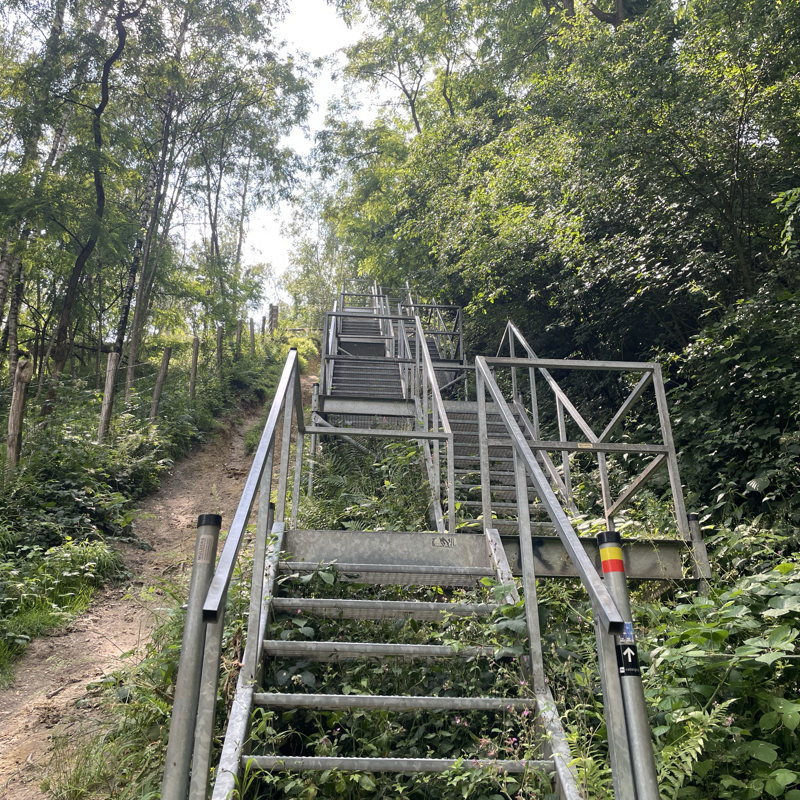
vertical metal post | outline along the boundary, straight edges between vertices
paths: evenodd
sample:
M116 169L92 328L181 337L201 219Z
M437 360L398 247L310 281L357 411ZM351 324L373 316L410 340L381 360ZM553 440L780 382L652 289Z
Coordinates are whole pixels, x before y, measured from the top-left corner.
M688 523L675 448L667 406L665 392L661 370L659 365L655 365L653 372L653 384L663 442L668 447L667 460L668 470L677 525L678 529L687 541L691 541L691 536Z
M220 528L222 520L219 514L205 514L198 518L194 557L175 693L161 794L162 800L185 800L189 784L189 771L194 742L194 726L197 713L204 644L204 628L202 614L203 603L212 577Z
M690 532L694 559L694 564L693 569L695 577L699 579L698 586L699 590L703 595L707 595L709 591L709 582L711 578L710 564L705 543L703 539L698 516L696 513L688 513L688 524Z
M622 694L631 760L637 800L658 800L659 796L656 770L649 722L641 677L621 548L621 538L619 532L611 530L597 535L604 576L604 581L622 616L625 623L624 633L616 639L617 671Z
M330 331L330 314L326 312L324 318L324 324L322 334L320 364L320 380L323 394L330 394L330 381L328 380L327 373L329 368L327 359L328 351L328 342Z
M309 497L313 496L313 486L314 470L317 448L317 435L311 433L309 443L309 460L308 473L307 492ZM311 417L313 425L314 415L318 413L319 407L319 382L313 384L312 388L311 409L312 415Z
M534 691L540 693L546 691L541 642L535 572L535 566L532 542L530 515L530 505L525 467L514 448L513 455L517 501L519 546L524 596L524 608L529 637L529 654Z
M441 503L441 470L440 459L441 447L442 441L437 439L431 442L433 449L433 468L435 484L435 494ZM439 431L439 426L438 407L433 396L432 399L431 407L432 415L432 429L435 433Z
M463 363L464 357L463 334L463 314L461 309L458 309L458 360Z
M295 381L293 375L289 382L284 400L283 413L283 420L279 468L275 518L279 522L284 522L285 516L286 498L288 483L288 469L291 440L291 432L294 404Z
M556 397L556 403L558 426L560 441L567 441L564 407L562 402L559 397ZM562 457L563 479L568 495L572 497L572 491L569 455L569 451L562 451Z
M227 597L226 595L216 620L206 623L205 641L198 707L194 732L194 746L192 760L191 779L189 789L189 800L206 800L210 773L211 757L216 715L217 693Z
M455 477L454 454L454 439L452 431L446 442L447 470L447 486L448 508L448 532L452 535L456 532L455 513Z
M511 366L512 390L512 403L520 402L517 381L517 366ZM515 358L514 338L513 333L509 333L509 354L511 359Z
M608 511L613 503L608 475L607 462L606 454L603 452L597 452L598 470L601 486L601 490L604 508L604 516L607 528L611 531L615 529L613 518L609 516Z
M598 621L598 615L595 610L594 623L603 700L615 800L637 800L629 747L624 705L620 683L617 676L616 646L615 637L604 631Z
M536 369L532 366L529 370L529 379L531 390L531 407L533 431L536 439L541 439L541 435L539 417L538 399L536 383Z
M492 527L491 500L490 467L488 447L488 433L486 401L485 394L486 390L483 375L476 370L476 381L478 412L479 455L480 461L481 483L482 516L484 529Z
M304 434L299 431L299 426L295 445L296 449L296 453L292 494L291 521L291 525L292 529L296 529L299 510L300 493L302 470L302 466L304 451Z

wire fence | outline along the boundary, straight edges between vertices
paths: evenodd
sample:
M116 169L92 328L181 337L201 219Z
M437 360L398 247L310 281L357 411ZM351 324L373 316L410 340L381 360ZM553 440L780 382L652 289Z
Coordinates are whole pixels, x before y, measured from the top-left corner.
M223 340L222 359L218 357L217 344L212 336L199 344L193 400L190 391L192 368L192 340L174 343L161 394L156 424L177 420L185 424L196 424L199 417L211 418L228 403L230 394L240 384L258 380L257 374L271 357L274 344L266 337L256 336L253 342L244 334L238 348L233 334ZM44 377L29 384L22 428L23 461L27 442L43 447L59 438L97 440L105 383L105 369L101 376L93 369L77 374L64 374L55 379ZM134 377L128 388L128 366L124 364L116 370L111 421L110 442L118 432L128 434L134 429L144 429L150 425L154 394L163 352L153 352L152 357L138 362L133 369ZM12 387L2 387L0 391L0 422L4 444L12 399Z

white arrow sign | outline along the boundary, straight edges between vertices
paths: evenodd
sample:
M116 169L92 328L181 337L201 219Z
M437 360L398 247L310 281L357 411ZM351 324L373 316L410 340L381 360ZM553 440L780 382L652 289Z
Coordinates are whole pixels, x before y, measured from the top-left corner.
M630 663L632 661L636 655L636 651L629 647L622 651L624 655Z

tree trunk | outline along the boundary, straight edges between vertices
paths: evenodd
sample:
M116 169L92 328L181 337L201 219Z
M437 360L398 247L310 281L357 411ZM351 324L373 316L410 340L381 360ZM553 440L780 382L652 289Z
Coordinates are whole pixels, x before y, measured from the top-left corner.
M166 347L162 356L162 360L154 390L149 418L149 422L153 423L157 418L160 401L166 377L171 354L171 347Z
M102 443L108 433L113 407L115 379L120 353L113 351L108 354L104 393L98 429L98 443Z
M18 465L21 450L24 410L27 388L33 373L33 363L23 358L18 364L12 388L13 392L8 424L6 468L10 471L15 470Z
M9 373L12 384L17 370L17 363L19 358L18 333L19 312L24 294L24 281L22 273L22 264L21 257L15 255L13 259L11 283L12 287L7 324L7 341L9 360Z
M103 64L100 86L101 94L100 103L93 109L92 118L93 149L92 154L92 168L96 202L89 238L81 249L74 264L63 298L62 308L53 338L53 350L54 354L53 375L58 376L63 370L68 354L67 335L71 322L71 317L86 263L94 251L99 237L105 209L105 193L102 158L103 152L103 142L101 120L110 98L110 76L112 68L122 55L128 34L123 22L139 14L138 10L127 15L123 13L124 5L120 0L115 21L117 36L117 47Z

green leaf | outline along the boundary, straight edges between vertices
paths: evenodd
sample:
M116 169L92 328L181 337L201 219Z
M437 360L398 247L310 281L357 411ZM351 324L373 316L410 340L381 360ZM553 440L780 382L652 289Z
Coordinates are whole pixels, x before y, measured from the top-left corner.
M759 721L760 730L768 730L776 727L779 722L779 716L777 712L772 711L762 715Z
M769 777L783 787L785 787L795 782L798 777L798 773L788 769L782 768L772 772Z
M359 786L367 791L371 791L376 788L376 784L368 774L364 774L359 777Z
M743 745L744 752L753 757L767 764L771 764L777 759L777 749L771 744L761 740L754 740Z
M783 725L790 731L795 731L800 723L800 712L796 711L792 711L782 714Z

